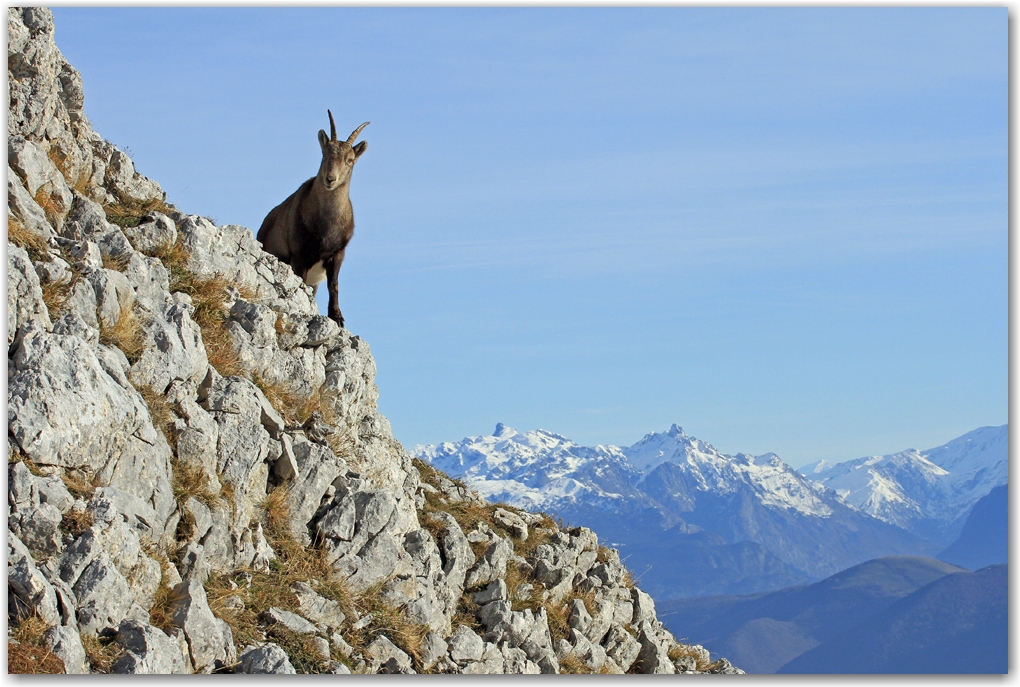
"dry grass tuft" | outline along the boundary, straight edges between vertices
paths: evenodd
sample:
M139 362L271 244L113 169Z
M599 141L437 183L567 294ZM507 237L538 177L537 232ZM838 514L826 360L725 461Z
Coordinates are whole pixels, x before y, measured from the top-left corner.
M319 653L314 640L315 635L309 634L301 634L290 630L281 624L273 624L266 629L267 638L276 643L283 648L296 672L300 674L320 674L329 672L329 664ZM331 647L331 655L336 650Z
M51 319L57 319L62 315L73 284L72 280L66 280L58 282L48 282L41 285L42 295L43 300Z
M18 625L10 629L10 637L18 643L8 642L8 674L60 674L65 672L63 661L43 645L43 637L50 626L35 614L21 619Z
M163 630L168 634L174 626L172 622L172 607L176 598L168 582L169 577L168 572L171 564L165 553L149 540L144 540L141 545L147 555L160 563L161 571L161 579L154 596L153 604L149 610L150 618L150 624Z
M123 272L128 268L131 259L131 255L127 253L118 255L102 254L102 263L104 268L119 272Z
M168 270L171 284L171 290L179 290L174 288L174 284L179 284L190 278L191 273L187 266L190 259L190 254L180 239L174 243L166 242L149 253L150 257L158 258Z
M247 376L247 371L239 359L233 339L226 326L230 296L229 288L231 284L220 275L202 279L193 274L189 268L190 254L180 239L176 243L163 245L151 253L151 257L159 258L168 271L171 292L181 292L189 295L195 308L193 318L202 330L203 340L209 361L220 374L226 376Z
M80 637L92 672L108 674L113 666L123 653L123 649L114 642L114 636L105 637L99 637L95 634L84 634Z
M287 541L290 536L290 512L288 502L290 493L289 486L284 484L277 486L269 491L260 506L262 513L263 524L268 535L272 538Z
M232 336L226 326L227 322L229 297L227 289L229 285L222 277L213 277L208 279L192 279L187 291L191 297L195 310L193 318L202 330L203 339L209 361L222 376L245 376L247 371L241 362Z
M161 199L150 199L143 201L125 199L104 206L104 210L109 221L123 228L138 226L147 215L152 212L158 212L169 215L174 209Z
M14 453L9 456L9 464L21 462L24 463L31 473L36 476L42 476L43 472L41 470L34 462L31 458L24 453L20 446L16 446Z
M126 303L121 305L120 314L116 323L112 326L106 326L100 321L100 342L105 345L118 347L131 363L135 363L140 357L144 347L144 340L143 331L144 323L142 319L134 310L132 305Z
M8 217L8 240L27 251L33 261L45 262L51 260L50 248L43 237L27 229L19 219L9 212Z
M26 644L15 644L8 641L8 674L63 674L65 670L62 660L51 652L45 647Z
M275 409L281 414L288 426L295 427L303 425L314 413L318 413L324 423L335 426L340 422L322 386L309 395L304 395L293 383L268 381L256 372L250 379L259 387ZM335 450L336 455L344 455L343 449Z
M223 505L225 501L224 496L211 490L200 467L185 463L177 462L172 466L173 478L173 491L178 504L182 506L189 498L193 498L211 508Z
M360 630L349 630L344 633L344 637L356 652L362 652L366 646L380 634L384 635L409 655L414 662L416 671L422 671L422 646L424 638L428 632L428 627L408 620L404 612L385 601L382 597L384 583L380 582L353 599L353 606L360 615L371 614L372 620L368 626Z
M48 221L55 226L59 226L58 220L61 215L61 208L54 194L40 187L33 198L43 211Z
M478 616L481 607L472 600L473 592L465 591L458 601L456 610L452 622L452 627L456 628L459 625L465 625L469 627L482 637L486 631Z
M92 511L84 510L79 511L72 509L63 514L60 526L61 529L76 538L80 536L92 526L94 521Z
M172 411L172 405L167 401L165 396L144 385L135 387L147 405L153 425L164 434L171 446L174 446L174 437L173 424L175 417Z
M79 471L72 468L65 468L60 477L71 494L76 497L88 501L98 486L98 475L91 480L86 479L84 474L79 474Z
M559 661L560 671L561 674L591 674L592 671L586 666L580 658L573 654L569 654Z
M263 393L275 409L282 415L289 426L299 425L307 420L310 413L303 418L300 418L302 407L311 400L301 395L297 387L290 383L268 381L258 373L254 373L251 380Z
M706 661L701 653L693 650L693 647L682 644L678 644L669 649L667 653L668 658L672 661L682 657L689 657L695 659L695 668L699 671L705 671L711 665L711 661Z

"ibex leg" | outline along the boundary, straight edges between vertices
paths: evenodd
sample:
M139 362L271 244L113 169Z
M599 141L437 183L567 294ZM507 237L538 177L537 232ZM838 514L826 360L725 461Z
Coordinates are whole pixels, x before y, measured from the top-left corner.
M340 251L323 262L327 273L326 279L329 297L328 312L328 316L335 321L343 328L344 323L344 319L340 310L338 302L338 274L344 258L344 251Z

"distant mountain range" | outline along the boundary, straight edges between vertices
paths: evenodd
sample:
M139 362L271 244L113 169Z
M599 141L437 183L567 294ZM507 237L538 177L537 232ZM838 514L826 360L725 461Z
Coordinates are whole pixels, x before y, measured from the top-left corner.
M663 622L713 652L722 652L749 673L1006 673L1006 566L993 566L974 573L931 558L892 556L865 562L814 584L754 595L702 597L659 602L656 607Z
M972 509L958 539L936 557L942 560L974 570L990 565L1008 562L1008 489L1005 484L994 488L976 503Z
M830 466L822 461L796 471L775 455L723 454L707 443L689 435L675 424L666 432L649 434L630 447L604 446L586 447L544 429L521 433L500 423L491 435L413 448L414 454L468 483L489 499L551 513L571 523L590 526L621 551L648 590L658 599L729 593L746 594L816 581L862 562L886 555L934 556L956 538L972 505L997 485L1006 481L1007 427L982 428L929 451L910 450L877 458L864 458Z
M823 460L801 468L803 474L833 489L849 504L875 517L908 530L921 537L944 546L949 544L959 535L964 522L974 504L994 487L1005 484L1008 477L1008 425L996 427L981 427L939 447L923 451L910 449L889 455L861 458L832 465Z
M884 610L797 657L777 671L781 673L952 674L1008 673L1008 583L1007 564L987 566L975 572L957 572L938 579L897 601Z

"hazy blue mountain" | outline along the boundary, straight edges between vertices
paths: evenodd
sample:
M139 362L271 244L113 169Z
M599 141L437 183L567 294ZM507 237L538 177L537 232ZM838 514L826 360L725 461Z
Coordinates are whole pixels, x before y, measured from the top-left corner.
M971 511L958 539L938 555L939 559L974 570L993 564L1008 562L1008 487L1004 485L995 488L976 503Z
M944 576L894 603L884 610L846 630L795 658L777 672L784 673L939 673L943 674L1006 673L1008 669L1008 590L1007 565L988 566L975 572L960 572Z
M921 537L945 546L957 538L971 508L994 487L1005 484L1008 478L1008 425L976 429L941 446L923 451L909 449L894 454L861 458L834 464L821 461L801 468L801 472L835 490L847 503L882 520L906 529Z
M572 523L591 527L629 558L629 564L658 599L721 593L747 593L814 581L858 563L887 554L934 555L940 547L847 505L834 491L798 472L775 455L724 454L674 425L666 432L649 434L630 447L603 446L585 447L544 429L521 433L500 424L492 435L414 448L413 454L462 479L491 500L547 511Z
M657 602L659 617L666 625L684 633L691 641L700 643L714 653L720 652L749 673L773 673L799 655L837 636L847 628L863 622L928 584L949 574L964 571L960 568L931 558L892 556L869 561L838 573L814 584L783 589L771 593L742 596L717 596Z

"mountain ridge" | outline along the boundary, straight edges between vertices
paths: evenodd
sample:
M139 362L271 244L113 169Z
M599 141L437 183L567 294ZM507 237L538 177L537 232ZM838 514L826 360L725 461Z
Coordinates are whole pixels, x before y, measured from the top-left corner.
M813 581L860 562L885 554L934 555L939 547L848 505L832 490L798 472L773 453L726 455L674 424L665 432L650 432L630 447L603 445L585 447L549 430L516 431L500 422L493 434L411 449L413 454L463 479L491 499L547 510L573 522L599 523L597 529L613 536L626 554L628 540L636 543L631 552L640 567L655 567L654 536L649 537L647 528L675 533L662 545L679 546L679 535L689 537L701 532L715 532L727 546L745 543L763 547L768 556L753 555L755 569L720 572L731 577L723 587L747 579L746 592L769 588L760 581L776 574L787 584ZM687 581L669 592L670 581L656 571L650 584L671 596L697 595L719 589L719 580ZM697 566L710 566L713 554L704 541L688 551L699 555ZM766 558L773 555L787 567L783 572ZM627 520L642 521L642 527L627 527Z
M908 449L896 453L855 459L834 464L820 462L801 467L802 473L837 491L848 503L882 520L899 526L943 546L947 545L957 537L970 510L979 499L1008 479L1008 425L980 427L937 447L923 451Z

